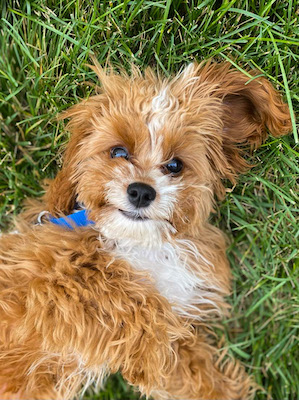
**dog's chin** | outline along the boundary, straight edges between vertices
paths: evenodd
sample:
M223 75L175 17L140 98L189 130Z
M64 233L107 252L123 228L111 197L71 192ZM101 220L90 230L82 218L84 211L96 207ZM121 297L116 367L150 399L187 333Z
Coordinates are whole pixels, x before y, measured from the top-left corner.
M118 211L120 212L126 217L130 220L137 221L142 221L149 220L149 218L143 215L142 215L138 212L131 212L119 209Z
M135 245L133 244L143 245L149 247L158 246L162 245L165 240L167 240L174 231L174 229L168 220L155 220L145 216L137 212L133 212L117 209L108 209L101 213L96 225L100 232L105 238L110 239L116 242L125 242L129 245Z

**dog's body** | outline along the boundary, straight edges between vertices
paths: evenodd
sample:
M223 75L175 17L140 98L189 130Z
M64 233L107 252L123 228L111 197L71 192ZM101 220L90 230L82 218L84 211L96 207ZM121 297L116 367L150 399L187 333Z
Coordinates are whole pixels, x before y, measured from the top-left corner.
M266 135L266 126L274 136L287 133L291 127L288 109L270 84L263 79L253 79L247 84L248 77L226 65L208 64L204 66L191 65L173 80L162 80L149 71L143 76L134 68L132 79L125 75L105 74L99 67L95 68L103 84L102 93L70 109L64 116L72 119L69 125L72 136L65 155L64 166L50 185L43 200L32 204L19 223L19 233L2 236L0 244L0 395L5 398L38 399L70 399L92 381L101 382L108 373L120 371L126 380L154 399L247 399L253 391L250 379L235 361L223 358L212 344L210 328L216 318L228 312L224 298L230 291L230 272L225 253L225 241L222 233L207 221L213 207L215 195L221 197L225 192L220 179L227 178L233 181L236 175L248 167L236 145L243 143L260 144ZM93 225L71 229L48 222L38 225L33 224L40 211L47 210L54 216L73 213L76 198L86 208Z

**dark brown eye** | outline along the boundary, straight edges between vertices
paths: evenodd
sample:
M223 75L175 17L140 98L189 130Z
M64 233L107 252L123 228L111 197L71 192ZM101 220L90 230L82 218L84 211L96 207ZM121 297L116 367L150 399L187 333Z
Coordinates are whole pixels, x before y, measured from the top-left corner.
M129 158L129 154L127 149L123 147L117 146L112 148L111 147L110 154L111 158L125 158L127 161Z
M166 164L165 163L165 167L170 173L177 174L182 171L183 165L182 161L177 158L174 158Z

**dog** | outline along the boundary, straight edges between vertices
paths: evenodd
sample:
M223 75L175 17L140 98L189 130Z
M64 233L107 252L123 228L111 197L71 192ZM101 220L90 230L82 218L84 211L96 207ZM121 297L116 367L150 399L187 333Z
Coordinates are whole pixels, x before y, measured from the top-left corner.
M93 383L101 385L108 374L120 371L124 378L142 393L155 399L231 400L252 398L256 386L240 364L219 351L213 332L213 324L229 312L225 298L230 292L231 272L226 256L226 242L223 233L209 223L209 216L215 207L215 198L222 199L225 193L224 179L236 183L236 177L251 167L243 158L245 149L257 147L266 139L268 129L274 137L285 134L291 130L290 114L280 95L265 78L240 71L227 62L218 63L210 61L200 64L192 63L174 77L163 78L148 68L143 74L133 65L131 74L102 69L97 63L92 67L101 81L100 93L66 110L61 117L69 119L68 128L72 135L66 149L62 169L50 183L43 198L31 202L17 222L17 233L2 235L0 242L0 397L6 399L72 399Z

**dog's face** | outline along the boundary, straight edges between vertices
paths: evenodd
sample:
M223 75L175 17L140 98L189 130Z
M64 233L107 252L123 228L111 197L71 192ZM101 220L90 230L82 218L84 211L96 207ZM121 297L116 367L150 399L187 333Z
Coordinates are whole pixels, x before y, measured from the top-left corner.
M247 166L236 146L241 143L260 144L265 136L267 126L275 136L289 131L290 126L288 110L270 84L263 80L252 80L247 86L248 77L240 72L231 69L228 64L208 64L203 67L192 64L174 79L162 79L157 77L148 69L144 77L135 69L131 77L124 75L106 74L99 67L95 67L103 85L102 93L70 109L64 116L71 118L69 127L72 132L71 140L66 152L64 167L50 189L48 196L50 212L70 212L76 196L90 212L90 216L105 237L112 239L125 239L148 243L160 242L170 236L184 233L195 235L201 225L205 223L213 207L214 194L223 195L222 177L232 180Z
M190 115L192 104L184 103L169 85L144 79L136 79L132 81L125 80L116 85L114 93L104 93L101 97L102 110L91 117L91 133L82 139L76 156L78 161L72 177L77 189L78 198L92 213L90 217L99 222L102 233L109 238L126 238L152 242L183 229L184 225L188 224L192 221L205 220L210 212L212 203L212 188L211 169L206 155L205 144L199 137L199 129L208 132L210 121L214 118L213 111L216 102L212 99L202 112L202 117L197 109L192 121Z

